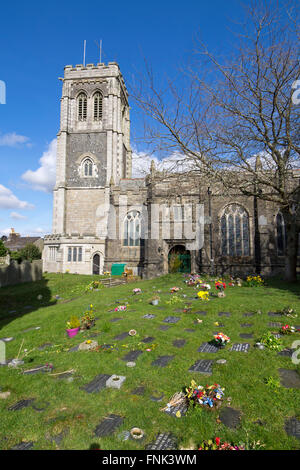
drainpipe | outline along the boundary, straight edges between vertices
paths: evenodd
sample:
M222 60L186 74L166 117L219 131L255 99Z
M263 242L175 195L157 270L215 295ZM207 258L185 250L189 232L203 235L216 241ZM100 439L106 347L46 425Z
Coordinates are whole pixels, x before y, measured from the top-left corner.
M207 190L208 197L208 201L209 217L210 224L209 225L210 243L210 259L211 271L211 275L214 275L214 266L213 251L212 232L212 221L211 202L211 195L212 193L209 186Z

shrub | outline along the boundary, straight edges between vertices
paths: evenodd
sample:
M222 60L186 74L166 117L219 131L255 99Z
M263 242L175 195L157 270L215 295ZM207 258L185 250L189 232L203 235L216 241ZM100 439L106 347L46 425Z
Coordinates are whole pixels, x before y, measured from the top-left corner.
M21 251L20 249L20 253L23 259L28 260L31 262L34 260L39 259L41 259L41 253L37 246L33 244L27 244Z
M7 252L8 254L8 250L5 246L2 240L0 240L0 257L2 257L6 256Z

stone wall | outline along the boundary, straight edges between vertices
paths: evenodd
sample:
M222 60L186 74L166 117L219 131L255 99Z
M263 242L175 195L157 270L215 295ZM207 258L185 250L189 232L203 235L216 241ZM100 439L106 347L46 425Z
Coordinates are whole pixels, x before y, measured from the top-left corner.
M0 267L0 288L6 286L19 284L21 283L37 281L42 279L42 267L43 263L42 260L36 260L31 263L28 261L23 261L19 265L17 261L12 261L9 265L5 267Z

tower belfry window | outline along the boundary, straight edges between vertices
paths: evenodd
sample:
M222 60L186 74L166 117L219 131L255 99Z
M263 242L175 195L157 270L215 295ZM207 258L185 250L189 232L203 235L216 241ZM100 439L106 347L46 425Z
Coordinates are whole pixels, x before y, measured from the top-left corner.
M86 159L84 162L84 176L92 176L93 174L93 164L91 160L90 159Z
M102 95L100 92L96 92L94 96L94 119L95 121L99 121L102 120Z
M87 95L86 97L85 93L80 93L80 94L78 97L78 120L81 121L86 121L87 117Z

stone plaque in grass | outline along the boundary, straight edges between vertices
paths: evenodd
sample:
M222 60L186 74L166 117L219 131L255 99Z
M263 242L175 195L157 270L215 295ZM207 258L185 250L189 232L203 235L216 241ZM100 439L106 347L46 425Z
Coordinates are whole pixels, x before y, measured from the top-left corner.
M113 339L114 340L123 340L128 337L129 337L129 336L128 332L124 332L120 334L115 336Z
M270 327L276 328L277 327L281 327L282 324L277 322L269 322L268 325Z
M22 333L26 333L31 331L38 330L41 328L39 327L31 327L27 329L22 331Z
M40 412L42 412L46 410L50 406L50 402L45 402L37 401L39 402L34 401L33 405L32 403L32 407L35 411Z
M18 411L22 409L30 406L34 403L35 399L33 398L29 399L25 399L21 400L8 408L9 411Z
M211 360L199 360L189 368L189 372L197 372L203 374L212 375L212 369L213 361Z
M285 430L287 434L294 437L298 439L300 439L300 420L295 417L291 417L285 421Z
M241 327L246 328L253 326L253 324L249 323L243 323L242 325L241 323Z
M300 387L300 376L296 370L279 368L278 371L279 372L281 385L285 387L286 388L295 388L299 389Z
M230 317L231 315L231 313L229 312L219 312L219 314L217 314L221 317L222 316Z
M205 316L207 315L207 312L205 311L196 311L195 314Z
M278 317L283 315L281 313L273 312L268 312L268 313L269 316Z
M179 317L170 316L166 317L163 321L163 322L168 323L177 323L181 318Z
M123 319L124 318L114 318L109 320L111 322L117 322Z
M29 450L33 448L34 444L34 442L30 441L28 442L22 442L16 445L9 450Z
M183 331L185 331L189 333L193 333L197 330L193 329L190 329L188 328Z
M183 416L185 415L188 409L188 405L185 403L183 403L178 406L171 406L164 410L164 412L174 417L176 417L176 413L180 412L180 415Z
M231 351L244 352L248 352L249 348L250 348L250 344L248 343L237 343L233 344L230 350Z
M161 402L164 397L164 393L162 393L158 391L154 391L152 395L150 397L151 401L157 402Z
M177 339L179 340L174 340L172 344L173 344L174 347L181 348L185 345L186 341L185 339Z
M78 351L79 347L79 345L75 345L77 346L74 346L67 351L69 352L73 352Z
M221 349L212 343L205 342L203 343L202 343L200 347L199 347L197 351L203 353L216 353Z
M166 367L169 363L175 356L172 356L167 355L163 356L160 356L150 364L153 366L164 367Z
M278 352L277 354L281 356L289 357L293 357L292 356L295 351L295 349L287 348L283 349L283 350Z
M230 407L224 407L220 412L219 418L223 424L229 428L234 429L238 429L236 428L240 427L241 421L241 413L240 411Z
M140 341L147 344L148 343L154 342L152 341L156 338L149 336L151 337L146 337L142 340Z
M132 396L133 395L137 395L141 396L144 395L145 391L145 387L144 386L140 386L135 389L131 391Z
M183 312L183 308L178 308L173 311L176 313L182 313Z
M95 431L95 435L98 437L102 437L113 434L116 429L122 425L124 418L120 416L114 414L110 414L109 416L103 419L100 424L96 427Z
M168 325L160 325L159 328L160 330L165 331L169 329L171 327Z
M106 387L106 382L111 376L112 375L104 374L99 374L89 383L81 387L80 388L80 389L85 391L88 393L93 393L98 392Z
M253 333L241 333L239 336L244 339L248 339L253 338Z
M42 351L52 346L52 343L45 343L41 345L38 349L40 351Z
M0 341L6 342L6 343L10 342L14 340L14 337L3 337L5 338L0 338Z
M246 317L250 317L254 316L254 313L248 312L249 313L244 313L243 316Z
M139 350L135 350L133 351L129 351L122 359L123 361L128 362L136 361L138 358L143 352L144 351Z
M147 319L151 319L155 318L155 315L154 314L147 314L142 317L143 318Z
M156 438L155 442L150 443L144 448L147 450L176 450L177 448L177 442L175 436L170 432L166 433L159 433Z

